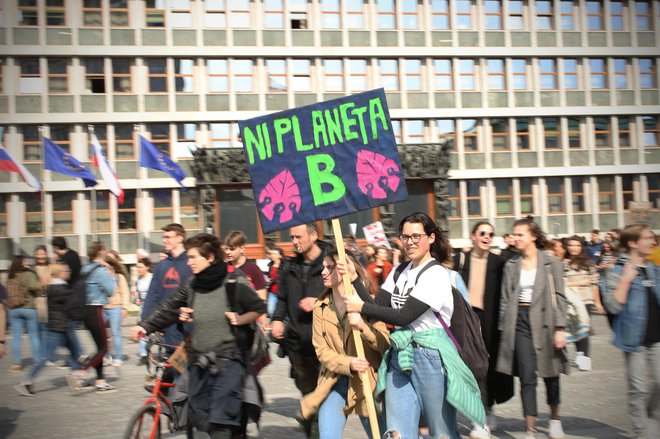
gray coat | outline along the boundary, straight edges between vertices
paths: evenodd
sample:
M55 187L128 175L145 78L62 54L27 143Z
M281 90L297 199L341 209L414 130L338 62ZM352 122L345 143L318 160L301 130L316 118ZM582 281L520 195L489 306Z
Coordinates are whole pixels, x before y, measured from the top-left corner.
M536 352L537 370L540 377L544 378L557 376L566 369L566 359L562 351L555 349L554 344L554 333L556 327L566 327L566 301L564 293L563 267L560 261L553 256L544 251L538 251L538 265L529 312L534 347ZM498 328L501 334L496 371L510 375L514 375L515 367L515 337L518 312L518 297L520 290L519 282L522 260L519 255L505 262L502 284L502 291L500 305L500 315ZM552 297L550 293L549 273L552 273L556 294L556 306L553 306Z

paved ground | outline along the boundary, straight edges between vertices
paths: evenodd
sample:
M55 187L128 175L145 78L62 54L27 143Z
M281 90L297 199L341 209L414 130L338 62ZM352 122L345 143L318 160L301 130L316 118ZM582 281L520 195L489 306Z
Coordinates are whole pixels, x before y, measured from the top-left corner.
M136 344L127 340L125 349L131 358L118 372L110 371L109 381L119 389L117 393L73 396L67 390L63 371L51 366L43 373L35 387L37 395L31 398L18 396L12 388L20 378L18 374L6 372L11 362L8 355L0 360L0 438L18 439L39 437L76 439L107 438L120 438L131 415L147 395L142 386L145 368L135 365ZM594 369L589 372L578 372L575 368L569 377L562 377L561 386L563 402L561 408L567 438L595 438L602 439L627 438L628 423L626 400L626 387L623 379L622 354L610 345L610 332L604 318L598 316L595 321L596 334L592 339ZM298 403L298 393L288 374L288 361L274 356L275 360L260 376L268 399L260 431L250 437L271 438L304 439L303 435L292 418ZM505 404L495 408L500 420L500 428L493 436L501 439L523 438L523 431L520 401L517 396ZM539 382L539 430L546 433L548 416L543 384ZM345 438L365 438L365 434L356 418L351 416L344 434ZM91 347L91 339L84 331L79 334L86 347ZM23 336L23 354L29 355L28 339ZM461 432L467 437L468 430L462 418ZM185 437L168 434L163 437ZM124 333L128 335L128 327L124 327Z

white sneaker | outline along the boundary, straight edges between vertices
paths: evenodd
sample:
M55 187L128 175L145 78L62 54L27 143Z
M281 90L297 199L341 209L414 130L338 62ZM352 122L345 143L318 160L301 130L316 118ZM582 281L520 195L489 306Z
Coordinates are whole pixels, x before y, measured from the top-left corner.
M551 439L561 439L565 438L565 434L563 430L561 420L550 420L549 423L549 435Z
M589 371L592 369L592 365L591 358L587 356L582 355L578 357L576 357L576 363L580 371Z
M121 360L116 359L112 361L112 366L117 367L121 367L123 363L122 360Z
M490 431L489 427L487 425L483 427L475 425L474 425L469 435L470 439L489 439L491 438Z
M44 363L44 365L48 367L52 367L57 365L56 363L48 360L47 359Z
M489 427L490 431L494 431L497 430L498 426L498 421L496 416L492 411L488 411L490 412L487 412L487 426Z
M525 434L524 439L538 439L537 432L535 429L527 429Z

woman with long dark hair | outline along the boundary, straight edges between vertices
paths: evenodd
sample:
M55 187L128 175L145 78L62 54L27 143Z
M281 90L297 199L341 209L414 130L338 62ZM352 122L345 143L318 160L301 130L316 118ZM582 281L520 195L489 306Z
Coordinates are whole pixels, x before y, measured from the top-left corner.
M374 300L358 281L353 284L359 295L346 296L347 312L360 312L362 316L394 325L396 330L390 336L392 346L386 353L380 368L376 392L377 397L385 390L385 410L388 430L392 437L414 438L418 436L420 415L427 421L431 437L460 438L455 415L457 410L479 425L485 425L485 411L482 404L478 385L472 373L461 359L455 346L443 328L441 318L449 327L454 307L450 274L441 264L449 259L451 250L448 240L432 219L424 213L416 212L405 217L398 227L404 252L411 260L402 271L393 269Z
M515 246L521 255L508 260L504 267L500 307L499 328L501 332L497 371L509 375L517 371L520 381L522 404L527 432L525 438L532 439L536 437L537 404L536 399L537 374L544 379L551 418L549 425L549 434L552 439L565 438L559 415L560 392L559 375L565 369L566 359L562 351L566 344L564 328L566 324L566 303L564 294L563 267L561 262L545 251L547 241L544 231L529 217L514 222Z
M584 303L590 315L596 313L601 314L604 312L598 288L599 280L599 276L596 267L588 255L582 238L576 235L566 239L566 257L563 261L565 269L564 273L565 283L565 288L573 291ZM580 370L591 370L589 334L575 343L577 351L582 353L584 357L577 365Z
M21 345L22 335L26 326L32 350L32 360L35 365L42 359L42 344L40 338L38 315L35 305L35 298L41 294L42 289L37 274L28 265L27 259L21 255L16 255L12 259L8 272L8 279L7 288L11 289L10 283L15 284L18 289L23 291L24 303L14 306L9 302L9 318L11 330L13 335L12 346L12 354L13 364L10 368L9 372L21 372L23 368L22 364Z
M325 289L315 303L313 313L313 342L321 367L317 385L314 391L304 396L301 402L301 413L304 420L311 419L318 411L318 422L320 439L341 439L347 416L353 412L359 415L362 424L367 434L371 438L368 408L361 384L360 372L367 372L372 390L376 383L376 373L384 351L389 345L389 333L384 323L375 321L366 321L357 313L347 314L343 298L346 294L342 280L342 276L337 268L338 258L337 248L328 247L324 255L322 276ZM372 281L353 253L347 250L346 254L348 265L355 269L356 281L366 285L368 290ZM358 358L354 340L351 334L353 328L360 332L366 358ZM381 422L380 429L385 425Z
M116 284L116 288L114 292L108 299L108 303L104 305L104 317L108 323L112 332L113 348L111 364L116 367L121 366L124 360L123 347L123 339L121 335L121 328L122 320L128 316L128 308L130 301L130 295L128 283L124 268L116 256L106 255L104 260L114 278ZM107 358L110 358L109 354Z

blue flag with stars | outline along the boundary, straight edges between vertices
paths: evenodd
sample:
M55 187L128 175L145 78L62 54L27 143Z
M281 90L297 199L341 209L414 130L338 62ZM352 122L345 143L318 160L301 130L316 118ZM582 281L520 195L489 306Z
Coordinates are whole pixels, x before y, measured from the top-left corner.
M81 178L86 187L96 186L97 182L96 178L92 172L75 158L69 154L49 139L44 137L43 139L44 151L44 168L51 171L76 178Z
M184 191L186 190L181 181L186 178L186 175L182 168L161 151L156 148L153 144L140 135L141 154L140 155L140 167L155 169L166 173L177 181Z

